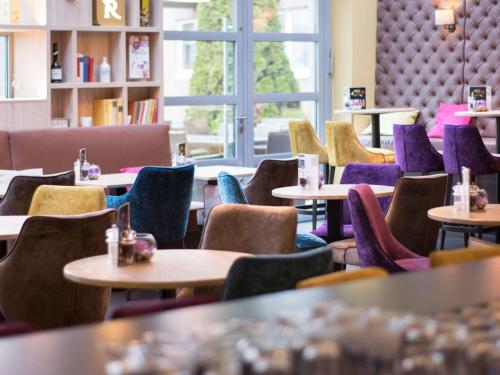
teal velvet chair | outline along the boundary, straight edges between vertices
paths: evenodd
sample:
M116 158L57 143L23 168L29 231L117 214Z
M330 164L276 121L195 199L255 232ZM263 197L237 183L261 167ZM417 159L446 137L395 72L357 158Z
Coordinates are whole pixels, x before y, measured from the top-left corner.
M159 246L183 240L186 234L193 188L194 172L194 165L178 167L145 167L141 169L134 184L128 192L120 196L106 196L106 208L117 208L126 203L130 203L131 213L131 227L139 233L152 233Z
M238 179L226 172L221 172L218 176L217 180L219 193L222 204L249 204L248 200L244 192ZM322 247L327 245L326 241L316 235L309 233L297 234L296 244L297 250L300 252Z

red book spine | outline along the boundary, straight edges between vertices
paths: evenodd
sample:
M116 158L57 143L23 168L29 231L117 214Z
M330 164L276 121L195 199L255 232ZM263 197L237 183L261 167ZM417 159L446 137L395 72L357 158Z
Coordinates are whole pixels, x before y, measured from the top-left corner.
M89 58L89 72L88 76L89 78L89 82L94 82L94 58Z

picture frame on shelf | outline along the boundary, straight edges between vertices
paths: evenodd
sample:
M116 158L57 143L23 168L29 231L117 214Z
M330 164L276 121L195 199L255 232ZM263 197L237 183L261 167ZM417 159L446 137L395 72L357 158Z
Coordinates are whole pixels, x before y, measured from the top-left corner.
M149 81L151 77L150 68L150 54L149 35L130 35L128 42L128 58L129 64L128 75L128 79L134 81Z

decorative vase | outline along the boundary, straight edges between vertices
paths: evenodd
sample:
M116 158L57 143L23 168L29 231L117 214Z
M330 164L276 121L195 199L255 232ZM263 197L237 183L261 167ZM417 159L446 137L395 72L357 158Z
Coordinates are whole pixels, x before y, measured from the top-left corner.
M136 237L136 243L134 249L134 261L138 263L148 261L153 257L154 253L157 249L157 244L155 239L153 235L148 233L138 233Z

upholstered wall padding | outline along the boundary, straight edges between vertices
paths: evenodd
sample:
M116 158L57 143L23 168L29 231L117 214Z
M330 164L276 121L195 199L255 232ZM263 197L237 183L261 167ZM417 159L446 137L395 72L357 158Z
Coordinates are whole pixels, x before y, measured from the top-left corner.
M378 7L376 83L375 102L378 107L414 107L420 110L419 121L429 128L434 124L434 116L440 102L460 102L463 96L464 12L464 5L462 1L455 1L455 15L458 29L452 34L447 33L440 27L434 25L434 9L440 7L445 7L443 2L435 0L379 0Z
M492 86L492 108L500 108L500 0L467 0L466 5L466 14L465 33L466 37L465 48L465 58L464 79L465 85L488 85ZM476 120L480 132L483 137L495 137L495 119L480 118ZM467 95L466 91L463 95Z

